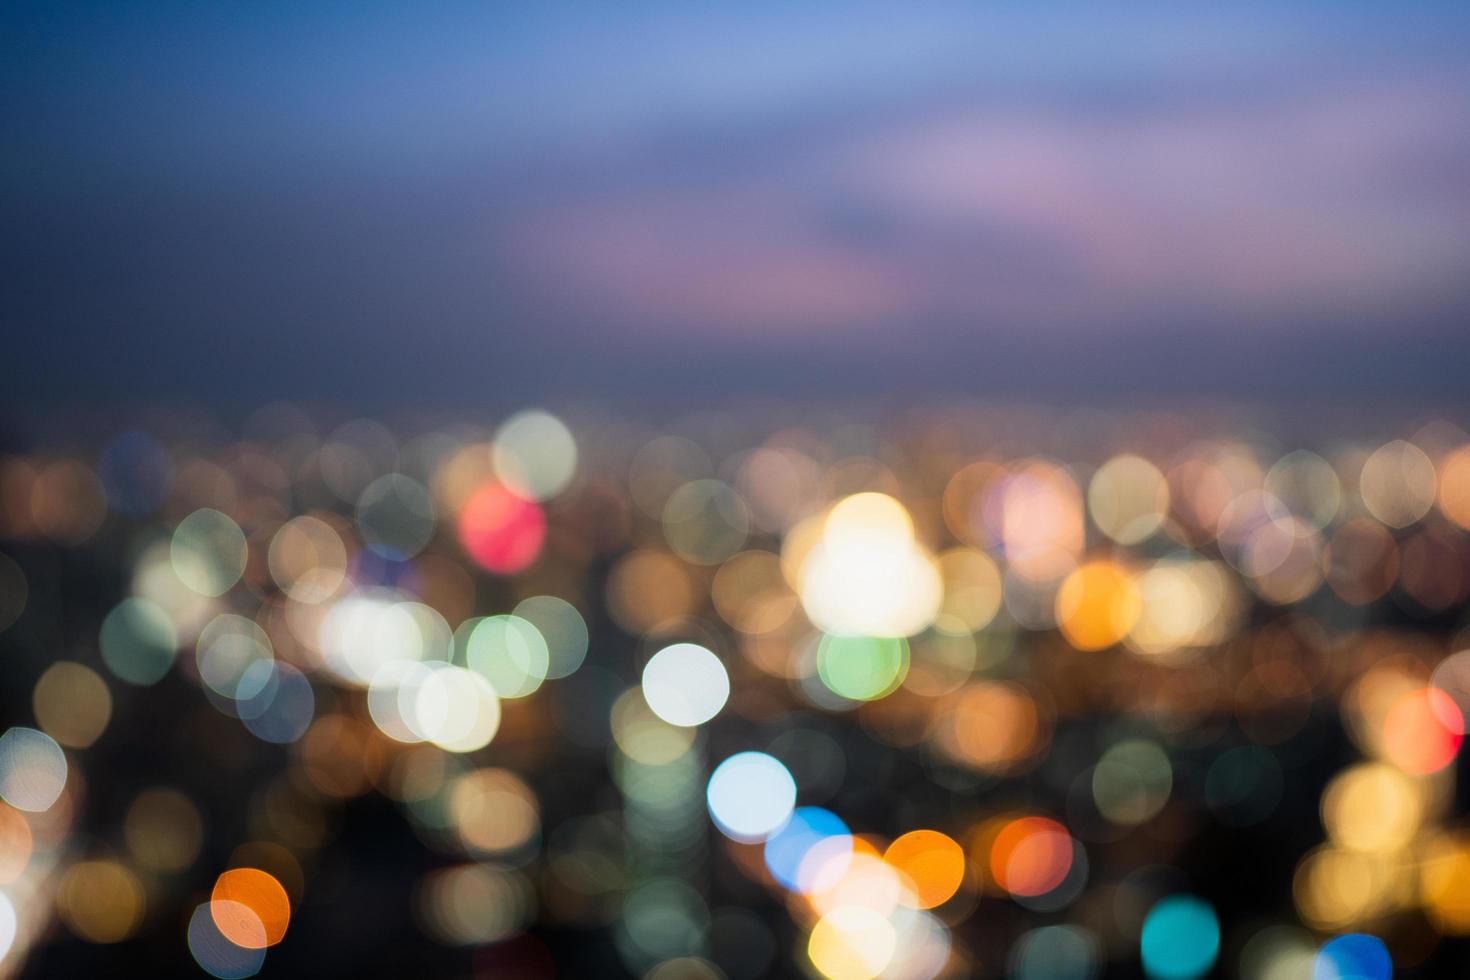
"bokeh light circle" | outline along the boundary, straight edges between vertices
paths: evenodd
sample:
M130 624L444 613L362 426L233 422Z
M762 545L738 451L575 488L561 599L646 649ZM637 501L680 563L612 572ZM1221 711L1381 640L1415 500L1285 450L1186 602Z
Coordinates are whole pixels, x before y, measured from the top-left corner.
M504 575L518 572L532 563L540 553L546 534L546 519L540 506L497 483L486 483L474 492L465 503L458 519L458 537L464 549L477 563L490 572Z
M532 623L513 615L498 615L479 619L470 633L466 646L466 658L468 667L486 678L500 697L511 699L528 696L539 688L547 676L550 660L550 652L545 639Z
M103 661L114 675L131 684L145 686L154 684L167 674L174 662L178 640L176 627L166 612L148 599L132 597L124 600L112 609L104 619L99 633L99 645Z
M796 796L796 786L791 774L781 762L767 754L747 751L731 756L719 765L709 777L706 796L709 812L721 831L737 841L749 842L763 841L782 827L792 814Z
M540 595L526 598L517 604L511 614L533 625L545 640L548 652L547 679L559 679L572 675L585 661L589 643L588 627L582 615L574 605L556 596Z
M1034 897L1047 894L1064 882L1073 863L1074 844L1065 827L1056 821L1045 817L1029 816L1013 820L1004 825L991 843L988 865L995 883L1013 896Z
M214 919L213 902L206 902L196 907L190 919L187 931L187 942L190 952L201 969L218 980L241 980L256 975L264 964L266 950L264 946L243 947L234 943L221 932Z
M52 737L34 729L16 726L9 729L0 738L0 798L17 809L35 813L44 812L54 805L65 787L68 769L65 753Z
M729 678L721 659L708 649L694 643L678 643L664 648L654 654L643 670L641 685L645 700L656 715L668 723L682 727L698 726L714 718L724 706L730 694Z
M176 527L170 543L170 560L175 574L187 587L200 594L213 597L222 595L236 584L245 570L248 559L248 546L245 536L233 519L217 510L204 507L188 515Z
M780 884L789 890L806 891L811 888L816 869L808 860L815 851L839 860L842 853L851 854L852 840L847 825L835 813L820 807L805 806L796 809L787 823L766 841L763 853L766 867Z
M257 694L240 702L239 711L242 720L253 735L264 741L279 744L291 743L299 739L308 729L315 714L316 698L310 681L296 668L283 662L261 661L252 666L242 678L241 685L255 687L257 681L250 674L267 675L259 684Z
M1094 799L1099 812L1112 822L1122 825L1138 825L1154 817L1167 803L1173 788L1173 769L1167 755L1156 743L1141 739L1127 739L1110 747L1103 755L1094 769L1092 781Z
M109 860L88 860L73 864L63 876L57 890L57 910L62 920L73 934L88 942L102 944L122 942L132 937L143 922L145 911L145 892L142 884L134 873L122 864Z
M1100 944L1092 933L1077 926L1053 925L1033 929L1022 935L1013 948L1009 958L1009 973L1012 980L1094 980L1099 974L1101 955Z
M893 841L883 854L884 860L905 876L912 891L899 899L920 909L934 908L949 900L959 889L965 877L964 850L955 840L936 830L920 829L907 832Z
M882 698L896 690L905 678L910 665L910 650L907 640L901 637L848 636L827 634L820 639L817 652L817 671L824 685L834 693L853 701L867 701Z
M1126 637L1137 621L1141 612L1141 601L1132 576L1125 568L1111 561L1099 560L1082 565L1067 576L1056 594L1055 605L1056 622L1069 643L1081 650L1100 650L1120 642Z
M1313 966L1312 980L1390 980L1393 973L1392 960L1383 942L1375 936L1359 933L1338 936L1324 943L1318 953Z
M543 501L558 495L567 487L575 473L578 457L576 442L570 431L560 419L544 411L528 410L519 413L506 420L495 434L492 455L494 469L501 482L525 499Z
M112 711L112 697L104 679L92 669L82 664L69 661L58 661L50 666L38 680L32 694L33 709L40 728L62 745L72 748L87 748L99 738L109 723Z
M356 522L364 542L373 551L392 561L404 561L418 554L432 539L436 524L436 510L428 490L416 480L399 473L392 473L379 478L368 485L357 499Z
M476 751L489 743L498 731L501 719L500 699L489 681L481 673L447 664L433 664L428 667L428 673L405 691L412 698L405 707L405 721L418 737L450 752L463 753Z
M839 907L824 915L813 928L808 941L807 952L813 966L829 980L869 980L880 975L893 958L897 937L893 926L886 917L870 908L855 905Z
M1411 775L1426 775L1443 769L1456 758L1464 738L1465 720L1459 706L1449 694L1436 687L1427 687L1403 693L1393 702L1383 720L1383 751L1389 760Z
M286 891L279 881L266 871L249 867L226 870L217 878L211 894L211 914L220 933L237 946L252 948L275 945L285 937L291 915L291 903ZM241 914L241 909L248 911L249 915Z
M1194 980L1205 975L1213 967L1219 951L1220 935L1219 925L1213 908L1201 899L1186 895L1175 895L1162 900L1149 909L1140 938L1140 951L1145 971L1152 980Z

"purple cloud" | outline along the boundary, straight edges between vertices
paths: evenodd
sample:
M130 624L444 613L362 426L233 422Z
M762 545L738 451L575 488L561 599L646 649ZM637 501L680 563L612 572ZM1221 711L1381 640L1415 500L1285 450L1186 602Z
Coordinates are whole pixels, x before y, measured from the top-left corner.
M769 152L748 168L690 167L653 187L636 179L535 212L509 230L501 251L558 303L659 334L675 329L862 333L899 320L938 318L1020 326L1149 318L1186 308L1255 319L1331 317L1444 289L1470 261L1470 145L1465 136L1470 100L1439 79L1409 78L1344 85L1315 84L1243 100L1196 98L1119 107L966 103L876 115ZM1424 174L1439 174L1441 187L1425 186Z

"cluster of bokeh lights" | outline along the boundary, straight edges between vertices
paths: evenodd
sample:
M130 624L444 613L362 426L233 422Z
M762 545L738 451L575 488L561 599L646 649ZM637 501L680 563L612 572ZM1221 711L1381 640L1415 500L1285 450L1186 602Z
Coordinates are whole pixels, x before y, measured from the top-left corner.
M1259 980L1383 980L1470 932L1470 833L1457 810L1456 779L1470 702L1470 436L1437 422L1390 440L1287 449L1261 433L1182 433L1177 420L1053 420L1045 434L954 413L875 426L778 426L746 440L729 420L698 419L659 434L625 421L589 419L579 429L538 408L486 428L456 422L409 437L364 418L322 430L301 409L273 405L233 438L128 429L90 451L0 458L0 638L16 642L30 713L0 734L0 961L15 969L45 949L53 920L85 944L123 944L174 918L178 942L203 972L223 980L253 976L300 931L315 860L347 801L374 793L392 801L408 830L439 859L403 899L425 936L473 954L480 975L552 976L541 926L605 931L622 971L659 980L747 980L793 970L837 980L983 978L1097 980L1117 964L1156 980L1195 980L1219 971ZM208 791L164 770L133 786L99 762L150 704L185 693L260 778L238 819L221 820ZM1311 840L1289 868L1257 868L1274 903L1237 922L1187 848L1210 831L1258 833L1282 820L1334 736L1344 750L1312 791ZM96 610L73 613L53 574L79 555L122 569ZM99 786L124 801L113 820L95 816Z

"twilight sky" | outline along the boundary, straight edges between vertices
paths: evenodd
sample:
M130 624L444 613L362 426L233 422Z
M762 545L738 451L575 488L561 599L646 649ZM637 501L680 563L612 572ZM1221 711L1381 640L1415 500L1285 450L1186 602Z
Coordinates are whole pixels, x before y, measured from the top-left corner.
M4 270L0 404L199 402L232 407L283 397L388 405L468 405L581 398L964 395L1059 400L1212 394L1261 399L1371 395L1461 402L1470 351L1470 8L1462 4L902 4L220 3L7 4L0 13L0 257Z

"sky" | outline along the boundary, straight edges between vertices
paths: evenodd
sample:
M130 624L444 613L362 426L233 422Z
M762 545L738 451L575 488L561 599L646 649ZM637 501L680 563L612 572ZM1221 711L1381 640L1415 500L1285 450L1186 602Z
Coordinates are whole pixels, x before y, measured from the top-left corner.
M1470 9L1462 4L909 4L217 3L117 0L108 4L10 3L0 10L1 405L33 411L74 403L247 406L279 398L389 405L477 406L567 400L962 397L1122 401L1204 395L1264 400L1378 397L1461 403L1470 350Z

